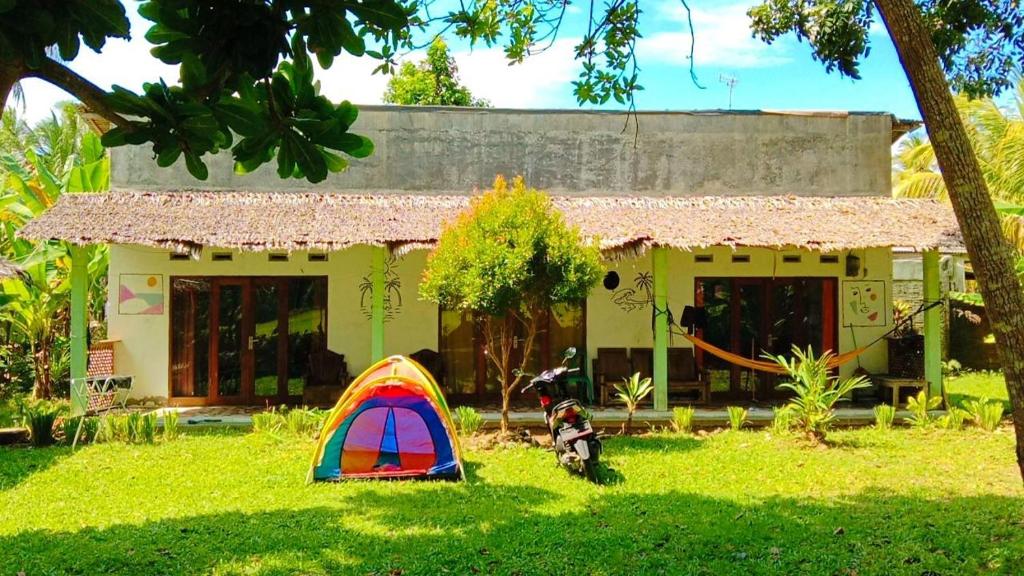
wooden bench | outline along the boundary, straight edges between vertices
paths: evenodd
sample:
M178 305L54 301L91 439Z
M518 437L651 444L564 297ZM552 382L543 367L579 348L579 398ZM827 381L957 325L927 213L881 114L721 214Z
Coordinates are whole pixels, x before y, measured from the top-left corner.
M895 408L900 408L901 389L908 388L913 389L916 393L922 391L927 391L927 381L921 379L886 376L882 375L874 378L882 389L891 389L892 406Z

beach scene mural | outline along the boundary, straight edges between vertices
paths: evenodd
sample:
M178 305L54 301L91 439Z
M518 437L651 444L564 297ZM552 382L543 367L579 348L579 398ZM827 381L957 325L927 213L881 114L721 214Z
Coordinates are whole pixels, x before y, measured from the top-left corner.
M162 315L164 311L163 276L159 274L121 274L119 282L118 313L124 315Z

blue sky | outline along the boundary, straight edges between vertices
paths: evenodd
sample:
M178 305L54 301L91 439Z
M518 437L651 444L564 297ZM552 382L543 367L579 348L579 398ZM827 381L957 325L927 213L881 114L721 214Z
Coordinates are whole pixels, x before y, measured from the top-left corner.
M725 76L737 79L732 102L733 109L846 110L891 112L902 118L920 118L908 84L888 35L879 24L871 30L871 55L861 63L862 79L856 81L825 72L823 66L811 59L809 47L788 36L769 46L751 37L745 11L756 2L728 0L691 0L696 36L695 59L697 76L704 89L694 86L689 75L689 36L680 2L676 0L654 0L641 2L643 39L638 43L641 83L647 89L637 95L637 109L645 110L728 108L729 89L720 79ZM495 106L519 108L577 108L570 83L579 73L579 64L572 60L572 49L585 22L575 7L555 44L544 53L530 58L524 65L508 67L500 50L450 41L464 83L476 95L489 99ZM148 23L132 13L132 41L110 42L101 57L85 48L70 66L104 88L116 83L138 91L142 83L162 77L175 82L178 71L150 57L144 35ZM320 73L324 93L335 100L348 99L357 103L379 103L387 78L371 74L375 62L369 59L343 58L330 70ZM56 102L69 98L58 89L33 79L24 82L26 115L31 121L45 117ZM415 52L407 57L417 60L421 55ZM133 10L135 2L125 2Z

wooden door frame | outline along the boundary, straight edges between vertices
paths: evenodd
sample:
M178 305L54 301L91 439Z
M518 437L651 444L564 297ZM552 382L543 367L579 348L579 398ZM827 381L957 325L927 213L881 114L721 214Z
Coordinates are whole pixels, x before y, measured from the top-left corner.
M705 298L701 284L707 281L728 281L730 288L730 352L746 356L747 351L738 351L741 305L739 286L743 284L761 284L762 311L759 326L760 334L770 334L771 322L775 310L773 290L776 284L793 283L809 280L822 280L822 350L815 351L820 354L825 348L831 348L834 352L838 352L839 333L838 316L838 300L839 278L835 276L780 276L776 277L748 276L700 276L694 278L695 307L703 307ZM734 365L730 367L730 390L724 394L727 400L745 400L747 395L740 389L740 367ZM704 353L698 349L695 355L698 367L703 367ZM755 386L762 387L761 377ZM703 331L699 331L697 337L703 337ZM770 392L766 398L758 398L772 400ZM758 395L766 391L758 389Z
M201 280L210 283L209 335L208 390L206 396L196 396L182 397L174 395L173 370L174 347L173 296L168 311L168 406L249 405L266 402L279 403L295 403L301 401L301 396L292 396L287 393L288 343L289 281L295 279L320 280L322 285L317 294L324 326L324 341L320 344L327 349L326 333L329 329L326 325L329 317L328 302L329 278L325 275L223 276L175 275L169 277L169 286L172 291L175 280ZM278 394L272 397L255 395L254 368L254 350L248 348L248 338L254 336L255 328L253 287L261 283L277 284L278 288ZM241 393L237 396L219 398L219 378L218 372L220 296L219 288L224 285L238 285L242 287L242 378ZM189 322L195 322L194 315Z

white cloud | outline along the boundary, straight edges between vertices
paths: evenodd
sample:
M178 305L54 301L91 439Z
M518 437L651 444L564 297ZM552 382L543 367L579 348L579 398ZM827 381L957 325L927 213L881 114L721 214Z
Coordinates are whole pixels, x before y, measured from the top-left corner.
M745 14L751 4L742 3L705 8L693 6L691 14L696 42L694 49L694 58L696 66L713 66L721 68L744 68L781 66L791 61L789 42L786 38L769 45L752 36L749 17ZM674 23L679 30L657 32L639 40L637 47L640 62L658 61L679 65L689 65L691 39L685 10L678 2L662 3L654 13L658 19Z
M523 63L510 66L501 48L491 48L453 52L462 82L475 96L489 100L494 107L530 108L551 106L556 91L563 90L577 74L579 64L574 59L574 40L562 39L557 41L545 51L528 57Z

